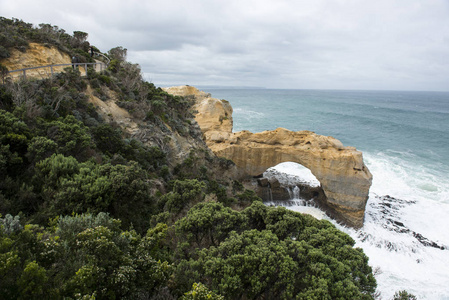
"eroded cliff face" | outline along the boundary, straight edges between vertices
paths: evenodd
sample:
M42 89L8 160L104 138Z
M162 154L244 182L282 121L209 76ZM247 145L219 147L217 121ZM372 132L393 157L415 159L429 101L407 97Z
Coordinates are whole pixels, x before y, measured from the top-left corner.
M191 97L195 98L195 103L192 108L195 118L205 136L206 143L210 142L212 144L227 141L232 137L232 131L233 125L232 116L233 110L228 101L212 98L210 94L199 90L191 86L179 86L175 87L163 88L166 92L176 96Z
M29 43L29 46L25 53L15 49L11 49L11 56L6 59L0 60L0 63L7 67L11 71L26 68L58 64L67 64L71 63L71 57L67 54L58 50L55 46L47 46L37 43ZM27 76L36 77L46 76L51 72L49 67L48 69L39 69L27 71ZM54 67L54 72L61 72L66 66L62 66L60 67ZM19 77L23 73L17 72L10 74L14 78Z
M166 154L169 167L173 169L176 165L180 164L190 155L193 150L199 158L209 157L208 167L212 173L220 174L225 179L229 179L235 176L236 170L235 166L228 166L224 169L219 164L214 161L214 155L207 146L202 138L202 133L200 127L194 119L189 119L189 124L184 124L187 126L188 134L181 134L167 124L162 122L157 126L150 122L146 122L143 117L137 117L118 105L119 97L114 91L104 88L104 99L97 98L89 83L85 92L88 100L96 109L106 123L112 123L119 126L123 131L126 137L136 139L148 146L157 146ZM22 52L16 49L10 49L11 56L0 61L5 66L10 70L15 70L25 68L61 64L71 64L71 58L68 54L61 51L55 46L48 46L37 43L30 43L25 52ZM27 77L43 78L47 78L51 68L44 69L30 70L26 72ZM211 96L192 87L190 88L186 86L183 90L183 94L201 97ZM62 72L67 66L53 67L54 72ZM22 72L12 73L15 78L22 76ZM209 111L212 109L208 108L199 108L203 111ZM227 129L232 130L232 124ZM216 114L213 111L211 115Z
M243 175L249 175L256 176L261 174L268 168L283 162L296 162L308 168L320 182L327 199L322 205L326 207L327 212L338 220L353 227L361 227L363 223L364 211L372 178L371 174L364 164L361 152L352 147L345 147L337 140L331 137L321 136L309 131L302 131L294 132L281 128L271 131L266 131L254 134L247 131L239 132L232 134L232 142L228 141L219 143L209 142L207 143L215 154L233 160L243 173Z
M211 96L192 87L173 87L165 90L175 95L195 97L196 119L202 131L207 145L217 156L231 159L238 166L240 179L250 176L258 176L271 167L283 162L296 162L310 169L315 176L320 182L327 199L320 203L330 216L347 225L357 228L363 226L364 212L372 179L372 175L364 163L362 153L353 147L346 147L338 140L332 137L318 135L310 131L302 131L294 132L283 128L257 133L246 131L232 133L232 108L227 101L211 98Z

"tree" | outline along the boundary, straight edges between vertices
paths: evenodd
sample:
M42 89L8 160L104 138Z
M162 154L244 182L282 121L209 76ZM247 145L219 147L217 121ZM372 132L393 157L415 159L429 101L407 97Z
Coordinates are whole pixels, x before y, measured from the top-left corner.
M58 145L57 151L67 156L72 156L85 161L89 156L89 154L94 146L92 139L89 133L89 129L81 122L76 119L73 115L69 115L64 118L60 118L57 120L47 124L47 137L55 141Z
M82 46L86 42L88 35L88 33L80 31L74 31L72 40L71 45L74 48L78 48ZM86 50L87 52L87 49L83 49Z
M14 249L14 236L10 237L3 232L3 225L1 225L0 230L0 295L6 299L12 299L16 297L18 288L15 282L21 271L20 264L20 258L18 254L17 250Z
M25 283L25 277L37 284L30 291L36 291L45 282L47 289L45 294L52 298L89 298L135 299L142 295L152 296L160 286L165 286L171 272L171 267L167 262L154 259L149 250L157 245L154 234L149 234L144 238L134 231L124 231L120 228L121 222L104 213L95 215L85 214L57 218L52 221L51 228L47 230L34 226L24 230L15 239L14 243L9 243L10 249L18 246L20 251L12 252L8 257L17 257L22 260L34 259L35 264L30 267L30 272L11 272L17 266L13 265L8 267L10 276L13 280L9 283L9 287L15 287L14 282L18 281L18 286ZM0 280L0 289L3 283L7 281ZM161 232L158 228L153 232ZM48 269L43 273L43 267ZM19 293L17 287L14 292ZM2 257L0 248L0 260ZM0 266L0 277L2 270Z
M229 299L290 299L294 288L296 264L288 254L288 250L285 243L281 241L270 231L249 230L240 234L233 232L217 247L213 247L200 251L198 260L182 261L178 269L183 272L188 271L185 275L178 274L179 278L189 281L203 282L213 290Z
M220 203L208 202L210 203L200 203L191 208L185 217L176 222L175 227L179 239L184 239L195 245L195 248L200 248L213 246L217 246L225 239L226 239L231 231L241 231L241 228L244 228L246 224L246 217L238 212L224 206Z
M2 79L2 83L5 84L5 81L7 76L9 72L8 68L5 66L1 64L0 65L0 78Z
M33 262L28 263L23 271L23 272L18 280L18 285L20 293L19 299L40 299L44 296L47 295L45 289L45 285L48 279L45 269L39 265L36 261L31 261Z
M175 224L178 243L177 254L178 262L175 279L178 293L184 291L194 282L202 282L214 291L229 299L242 297L248 299L287 299L295 297L302 299L373 299L376 283L366 256L360 249L353 249L354 241L349 236L339 231L329 221L317 220L312 217L280 208L270 208L257 201L240 212L233 211L219 203L201 203L191 208L187 215ZM272 261L277 256L277 264Z
M101 226L91 226L75 235L74 246L65 248L66 253L65 257L72 261L68 266L78 266L78 268L66 273L71 277L65 280L64 294L72 297L76 294L87 295L94 295L99 298L126 298L133 299L142 293L150 295L160 286L165 284L169 277L171 266L166 262L157 261L148 254L145 246L148 242L134 231L122 231L114 227L110 228Z
M154 206L152 197L150 196L151 184L148 179L148 174L135 162L131 162L127 165L114 165L108 164L99 165L92 162L80 163L73 157L66 157L60 154L55 154L50 157L37 163L34 181L36 185L40 187L40 194L44 203L45 210L41 212L44 218L49 218L59 214L81 213L89 211L93 213L110 212L114 217L121 218L126 227L133 223L135 228L142 232L146 229L149 223L149 217L153 212Z
M56 152L58 146L56 142L43 136L40 136L32 138L28 146L28 151L27 156L30 160L31 162L35 163L39 161L49 157L54 153Z
M397 291L394 296L393 300L416 300L417 298L416 296L410 293L409 293L405 290L400 290L402 291Z
M204 284L200 283L193 283L192 290L184 294L185 295L181 297L181 300L224 300L224 296L218 295L208 289Z
M122 62L126 60L127 53L127 49L122 47L123 46L119 46L109 50L108 53L111 57L113 60L117 60L120 62Z
M9 145L9 150L13 153L17 153L20 157L24 157L26 153L29 140L31 136L31 132L26 123L21 120L10 113L4 110L0 110L0 141L1 145Z
M195 179L188 179L184 180L175 180L172 184L172 191L164 195L161 199L159 205L164 207L164 209L172 213L177 214L181 212L181 210L189 205L193 205L203 200L205 195L204 192L206 186L204 182L201 182Z

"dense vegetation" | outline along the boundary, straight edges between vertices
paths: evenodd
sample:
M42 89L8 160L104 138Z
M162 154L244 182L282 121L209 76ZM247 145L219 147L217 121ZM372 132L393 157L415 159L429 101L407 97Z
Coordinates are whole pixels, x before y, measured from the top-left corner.
M30 42L37 42L48 46L52 45L63 51L72 55L77 54L83 56L87 59L89 55L87 52L90 46L91 45L87 41L88 34L80 31L75 31L73 35L68 34L65 30L50 24L39 24L38 28L31 24L15 18L11 19L0 17L0 59L10 57L10 49L14 48L24 52L27 50Z
M233 163L213 156L201 141L201 133L192 120L190 100L169 95L141 78L139 66L126 61L126 50L118 46L107 53L112 59L108 70L100 74L90 71L83 79L78 71L70 68L50 79L7 82L0 87L0 298L7 299L229 299L373 299L376 283L366 257L349 236L337 230L331 223L280 208L268 208L249 190L213 170L231 168ZM55 26L43 25L36 29L21 21L2 18L2 45L7 52L12 47L25 47L28 40L36 40L71 46L70 51L85 52L85 35L77 32L73 38ZM107 100L113 92L120 106L128 110L150 136L136 137L123 132L118 125L105 120L88 100L87 89L92 89L100 99ZM182 162L174 164L171 158L176 150L169 142L172 135L182 136L197 142ZM82 34L84 41L77 44L72 40Z

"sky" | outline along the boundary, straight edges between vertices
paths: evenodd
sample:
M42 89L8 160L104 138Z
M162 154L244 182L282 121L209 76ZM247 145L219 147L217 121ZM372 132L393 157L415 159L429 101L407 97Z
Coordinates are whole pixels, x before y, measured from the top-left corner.
M55 25L71 34L75 31L83 31L89 34L88 41L104 52L116 46L122 46L128 50L128 61L139 64L145 79L159 86L183 85L206 86L258 87L288 89L337 89L449 91L449 0L234 0L126 0L80 0L76 1L56 0L0 0L0 17L15 18L37 25L43 23Z

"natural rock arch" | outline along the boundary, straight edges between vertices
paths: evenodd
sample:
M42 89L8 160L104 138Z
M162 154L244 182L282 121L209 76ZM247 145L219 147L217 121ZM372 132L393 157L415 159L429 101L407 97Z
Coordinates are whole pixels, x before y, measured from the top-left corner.
M243 181L244 185L254 190L258 196L271 205L282 204L290 205L283 201L296 200L303 200L302 203L306 204L313 200L313 203L321 206L326 200L325 195L320 183L309 169L300 164L293 162L285 162L269 168L264 172L262 176L258 176L249 182Z
M215 154L232 160L238 167L242 176L257 176L261 174L267 169L280 163L289 161L298 163L310 169L312 173L320 182L327 199L326 203L328 211L335 218L353 227L361 227L363 223L364 212L369 190L371 185L372 175L363 163L362 153L351 147L343 147L339 141L331 137L321 136L309 131L294 132L281 128L254 134L246 131L233 134L236 139L234 143L225 142L208 144Z
M239 171L240 178L260 175L267 169L280 163L289 161L298 163L308 168L320 182L327 199L323 204L330 215L347 225L357 228L363 226L364 212L372 179L372 175L364 163L362 153L353 147L346 147L338 140L332 137L318 135L310 131L302 131L294 132L283 128L257 133L246 131L232 133L232 108L227 101L211 98L210 95L188 86L165 89L170 93L183 96L192 95L196 98L196 103L193 109L196 111L196 119L203 132L207 145L218 156L232 160L236 165Z

